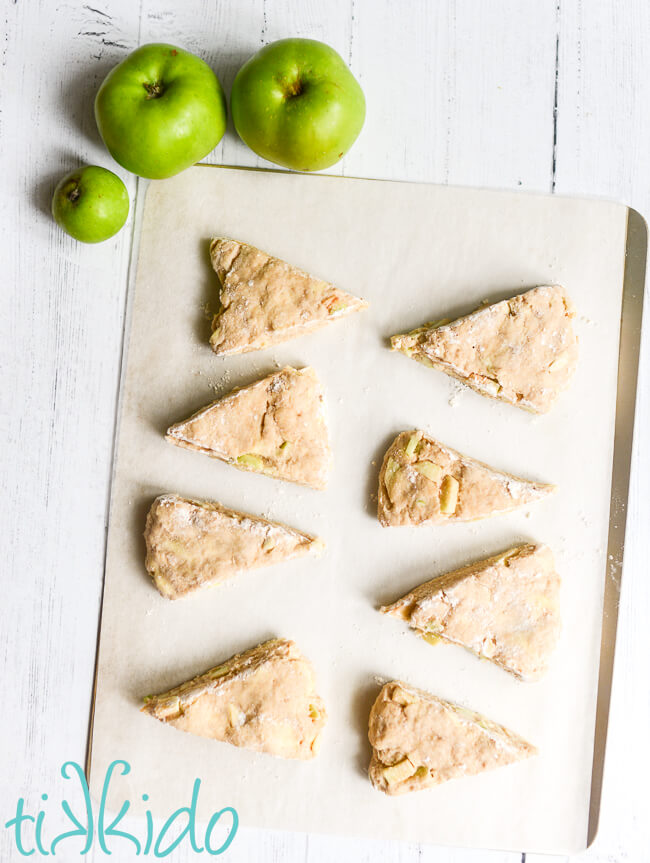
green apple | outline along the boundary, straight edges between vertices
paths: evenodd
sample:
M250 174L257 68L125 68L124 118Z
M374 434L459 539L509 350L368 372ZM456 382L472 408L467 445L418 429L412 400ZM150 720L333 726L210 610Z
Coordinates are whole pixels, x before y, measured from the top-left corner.
M159 179L170 177L189 167L207 155L222 138L226 127L226 102L223 90L215 74L206 63L197 56L168 44L148 44L137 49L110 71L100 87L95 100L95 115L100 134L114 159L124 168L143 177Z
M52 201L52 213L55 220L66 232L76 239L86 243L97 243L110 238L122 228L127 218L129 210L129 200L127 190L121 179L109 170L96 166L86 166L69 173L61 179L55 189Z
M289 38L269 44L247 61L238 72L232 87L231 110L236 130L244 142L259 155L282 166L301 171L314 171L329 167L341 159L357 138L365 120L365 100L362 89L338 53L324 43L309 39Z

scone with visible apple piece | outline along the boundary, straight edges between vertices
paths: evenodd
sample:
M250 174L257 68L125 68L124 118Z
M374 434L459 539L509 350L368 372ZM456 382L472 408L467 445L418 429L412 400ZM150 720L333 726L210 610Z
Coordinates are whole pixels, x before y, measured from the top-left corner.
M537 413L545 413L552 407L561 391L567 387L576 367L578 355L578 343L572 327L573 307L564 289L556 285L537 287L504 301L481 307L472 313L452 321L444 320L426 324L406 334L391 337L392 348L425 364L449 374L482 394Z
M283 758L307 760L316 756L327 716L323 701L316 691L314 671L310 662L302 655L292 640L274 639L238 655L183 684L161 694L146 697L142 711L179 730Z
M344 291L250 245L226 238L212 239L210 250L211 261L221 283L220 298L221 308L213 318L210 345L217 355L227 355L263 349L313 331L346 315L366 308L368 304L363 300Z
M380 473L378 496L378 519L383 526L423 525L476 520L508 512L542 499L555 490L555 486L525 480L497 470L458 452L430 437L420 430L400 432L386 453Z
M428 788L452 779L475 775L494 768L511 764L536 754L536 748L511 731L475 712L399 681L392 681L383 686L370 712L368 736L373 752L369 768L369 777L375 788L389 795L397 795Z
M325 488L331 466L331 454L322 387L312 367L298 370L287 366L281 370L249 385L237 389L203 408L184 421L174 424L167 430L166 440L178 446L196 451L226 462L240 469L261 473L272 477L321 489Z
M489 660L523 680L536 680L546 671L549 659L558 641L561 626L559 604L560 581L551 550L545 545L526 544L512 548L504 553L468 565L440 576L419 586L394 603L381 608L381 612L404 620L427 641L434 644L440 640L463 646L481 658Z
M167 494L158 497L153 503L147 516L145 531L146 555L145 566L160 593L167 598L176 599L206 587L213 586L240 572L282 562L306 554L320 553L324 547L321 540L279 523L229 509L216 502L187 499L174 494Z

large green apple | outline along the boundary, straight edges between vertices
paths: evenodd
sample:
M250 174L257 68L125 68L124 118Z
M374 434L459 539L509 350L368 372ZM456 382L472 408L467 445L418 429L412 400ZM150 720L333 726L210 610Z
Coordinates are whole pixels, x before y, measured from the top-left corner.
M314 171L329 167L337 162L354 143L363 125L365 117L365 100L362 89L338 53L324 43L309 39L289 38L272 43L262 49L244 64L236 76L231 93L231 109L236 130L244 142L259 155L282 166L303 171Z
M97 166L86 166L69 173L60 180L55 189L52 201L52 213L55 220L66 232L76 239L86 243L94 243L103 241L111 237L121 229L127 218L129 210L129 200L127 190L121 179L111 171Z
M208 154L222 138L226 127L226 99L217 77L207 64L197 56L168 44L150 44L140 47L110 71L100 87L95 100L95 116L100 133L113 158L126 169L143 177L159 179L169 177L189 167Z

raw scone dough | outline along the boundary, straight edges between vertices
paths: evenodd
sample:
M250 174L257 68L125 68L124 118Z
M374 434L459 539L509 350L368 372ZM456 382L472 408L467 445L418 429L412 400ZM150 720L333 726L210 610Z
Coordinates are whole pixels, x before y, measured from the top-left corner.
M146 698L142 711L182 731L285 758L309 760L317 754L321 734L327 718L323 701L316 692L313 666L301 654L293 641L275 639L233 657L224 663L187 682L164 693Z
M444 321L427 324L407 334L392 336L391 341L392 348L458 379L480 393L538 413L544 413L550 409L561 391L566 387L576 367L578 348L571 321L574 316L573 306L561 286L541 286L502 302L480 308L473 313L452 322Z
M312 367L297 369L286 367L280 371L233 392L205 407L186 420L171 426L167 431L166 438L169 442L225 461L240 469L258 472L280 479L307 485L317 489L325 488L331 465L331 458L322 387Z
M504 727L470 710L398 681L392 681L383 686L371 710L369 722L369 739L373 752L369 768L369 776L375 788L389 795L396 795L427 788L458 777L469 776L497 767L504 766L536 754L536 748Z
M504 553L445 574L421 585L393 604L382 608L382 612L405 620L431 644L439 639L464 646L481 658L487 658L523 680L538 679L546 670L549 657L556 645L560 630L559 593L560 579L555 569L553 555L548 546L528 544L513 548Z
M227 355L262 349L312 331L343 316L368 307L366 302L341 290L249 245L228 238L217 238L212 241L210 249L211 261L221 283L220 297L221 309L213 318L210 345L218 355Z
M323 547L322 541L279 523L231 510L215 502L190 500L171 493L157 497L148 513L144 535L147 549L145 565L160 593L167 598L175 599L202 588L215 585L239 572L285 561L309 553L320 553Z
M537 501L555 490L553 485L527 481L497 470L464 455L425 435L423 431L415 430L400 433L389 448L384 458L379 479L378 504L378 519L383 526L442 524L452 521L467 521L484 518L510 511Z

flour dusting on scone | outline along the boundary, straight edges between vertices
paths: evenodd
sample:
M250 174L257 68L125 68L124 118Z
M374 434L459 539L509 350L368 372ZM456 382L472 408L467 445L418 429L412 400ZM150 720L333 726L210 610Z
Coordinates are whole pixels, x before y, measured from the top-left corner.
M508 729L470 710L398 681L392 681L383 686L371 710L368 735L373 752L369 768L369 777L375 788L389 795L396 795L428 788L452 779L475 775L494 768L508 765L536 754L536 748Z
M572 324L574 313L573 306L562 287L556 285L537 287L507 300L481 307L471 314L450 322L446 320L426 324L406 334L393 336L391 342L392 348L458 379L480 393L537 413L545 413L552 407L561 391L567 387L577 365L578 345Z
M378 496L378 519L383 526L445 524L454 521L471 521L509 512L543 498L555 490L555 486L525 480L497 470L464 455L429 437L420 429L400 433L386 452L380 473Z
M173 425L167 430L166 439L170 442L224 461L240 469L257 472L279 479L322 489L326 486L331 466L331 454L322 387L312 367L298 369L286 367L281 370L249 385L239 388L203 408L186 420Z
M559 605L560 579L556 571L552 552L547 546L528 544L512 548L506 552L447 573L419 586L391 605L381 608L382 612L403 620L427 641L434 644L440 640L463 646L481 658L489 660L523 680L537 680L547 669L549 659L558 641L561 626Z
M144 534L146 545L146 568L160 593L170 599L176 599L206 587L213 586L242 571L274 564L311 553L321 553L323 546L322 541L285 525L229 509L216 502L187 499L174 494L158 496L148 512Z
M316 691L314 671L310 662L302 655L293 641L274 639L234 657L187 682L164 693L146 697L142 711L179 730L283 758L307 760L316 756L327 715L323 701Z
M254 247L228 238L217 238L212 240L210 248L211 261L221 283L220 298L221 308L213 318L210 345L218 355L227 355L263 349L315 330L342 317L368 307L365 301L342 290Z

